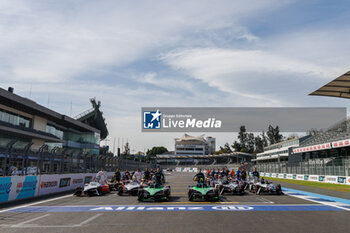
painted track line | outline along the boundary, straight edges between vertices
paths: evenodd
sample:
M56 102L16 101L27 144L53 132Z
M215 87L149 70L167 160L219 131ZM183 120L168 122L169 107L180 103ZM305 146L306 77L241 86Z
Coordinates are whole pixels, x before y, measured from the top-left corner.
M348 205L349 200L323 195L322 195L315 193L307 192L299 190L285 188L285 189L284 193L290 196L301 199L329 206L337 208L348 211L350 211L350 209L346 207L350 206ZM325 201L319 200L315 200L315 198L322 199ZM339 201L340 199L340 202L336 202Z
M94 220L103 214L101 213L99 214L97 214L86 220L75 226L82 226Z
M50 216L50 214L44 214L46 215L39 216L35 218L19 223L11 226L12 227L21 227L25 226L25 224L38 220L44 218L48 216Z
M72 194L67 195L63 196L50 199L42 201L40 201L32 203L19 206L5 209L1 210L0 209L0 213L7 212L11 210L12 210L24 207L28 207L34 205L45 203L52 201L53 201L69 197L72 197Z

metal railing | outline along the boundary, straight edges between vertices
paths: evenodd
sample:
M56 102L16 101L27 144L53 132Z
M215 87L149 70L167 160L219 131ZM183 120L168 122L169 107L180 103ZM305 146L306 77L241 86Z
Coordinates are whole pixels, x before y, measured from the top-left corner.
M257 169L262 172L276 173L299 174L322 175L346 176L350 176L350 157L334 157L332 158L316 159L299 162L284 162L262 163L256 164Z
M118 168L123 170L127 169L132 170L139 168L141 169L154 167L154 164L124 159L109 155L97 155L85 154L75 151L71 151L68 149L60 151L53 151L49 152L44 150L39 150L38 152L12 151L12 152L0 150L0 176L23 175L55 174L72 173L78 173L97 172L103 168L107 171L114 171Z

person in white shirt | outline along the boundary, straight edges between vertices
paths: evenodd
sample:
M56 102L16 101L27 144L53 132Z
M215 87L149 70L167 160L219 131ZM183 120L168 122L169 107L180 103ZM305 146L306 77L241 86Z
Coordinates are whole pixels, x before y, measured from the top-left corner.
M17 176L18 174L17 169L18 168L14 167L12 172L11 175L12 176Z
M133 178L135 180L140 183L142 179L142 172L141 174L140 169L136 169L138 170L134 173Z
M100 170L96 175L96 178L97 182L101 184L102 185L107 184L107 178L108 180L107 174L104 170L104 168L101 168L101 172Z

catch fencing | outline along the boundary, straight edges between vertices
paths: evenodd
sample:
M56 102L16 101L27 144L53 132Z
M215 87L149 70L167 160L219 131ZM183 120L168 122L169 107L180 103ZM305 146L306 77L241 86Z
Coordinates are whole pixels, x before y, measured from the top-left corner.
M315 175L342 176L350 176L350 161L349 157L339 157L335 158L313 159L301 162L280 162L260 163L256 164L257 169L262 172L273 173L298 174L304 174L306 175L311 174Z

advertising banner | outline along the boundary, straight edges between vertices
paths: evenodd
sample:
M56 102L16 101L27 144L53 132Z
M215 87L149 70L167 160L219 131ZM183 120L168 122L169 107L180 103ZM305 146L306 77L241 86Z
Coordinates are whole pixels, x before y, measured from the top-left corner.
M9 194L11 190L12 185L11 178L12 177L0 177L0 202L4 202L9 200Z
M337 176L325 176L325 182L328 183L338 183L338 179Z
M319 176L317 175L310 175L309 178L310 181L314 181L318 182L319 180Z
M5 192L1 192L4 189L0 188L0 192L4 194L0 196L2 196L1 201L7 201L16 200L26 198L33 197L37 195L38 187L38 183L37 176L15 176L11 177L4 177L5 180L3 184L6 189ZM10 186L9 184L9 180L11 184ZM7 200L6 199L7 196Z

